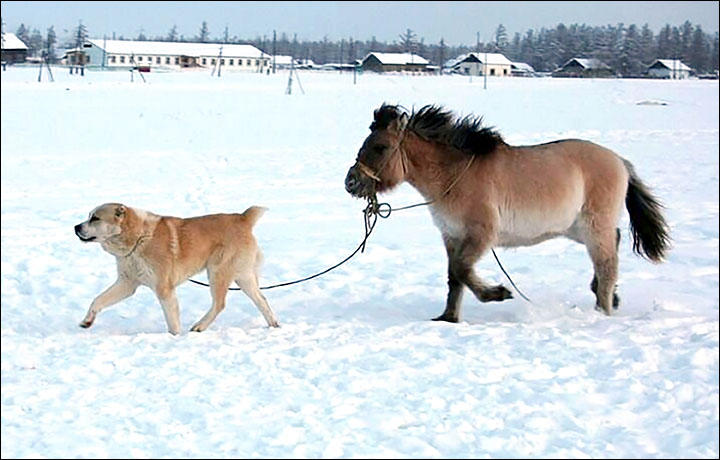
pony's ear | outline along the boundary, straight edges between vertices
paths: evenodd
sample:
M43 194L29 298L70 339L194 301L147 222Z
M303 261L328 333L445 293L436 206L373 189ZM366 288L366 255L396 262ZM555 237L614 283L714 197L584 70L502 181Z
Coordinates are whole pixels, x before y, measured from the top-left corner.
M409 118L409 116L405 113L401 113L399 117L391 123L390 127L388 128L393 129L394 129L398 131L401 131L405 129L407 125Z
M395 120L401 117L401 113L399 111L396 106L392 106L384 104L382 106L374 111L374 122L370 126L371 131L378 129L385 129Z

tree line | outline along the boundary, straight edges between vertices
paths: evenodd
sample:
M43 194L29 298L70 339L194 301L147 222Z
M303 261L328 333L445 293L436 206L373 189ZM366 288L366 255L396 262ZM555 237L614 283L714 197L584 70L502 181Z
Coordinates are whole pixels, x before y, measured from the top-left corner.
M290 55L297 59L310 60L317 64L336 63L352 63L372 52L413 52L439 66L456 57L471 52L500 52L513 61L529 63L537 72L552 72L573 57L598 58L622 76L640 76L655 59L679 59L699 73L718 72L718 32L711 35L689 21L677 26L665 25L656 35L647 24L641 26L620 24L600 26L590 26L583 24L566 25L561 23L553 28L531 29L522 34L516 32L511 39L502 23L495 30L491 40L484 42L478 40L473 44L449 46L442 37L438 43L428 43L413 30L407 28L394 42L380 41L373 36L368 40L343 39L332 41L326 36L321 40L298 40L295 33L292 38L284 32L250 38L231 35L226 25L220 36L212 36L207 21L203 21L196 35L189 38L179 34L175 25L164 35L150 37L141 32L135 38L116 37L114 33L108 38L117 39L251 44L271 55ZM40 56L44 51L53 60L58 40L53 27L48 28L45 38L37 29L30 30L22 23L15 34L28 46L30 56ZM87 28L80 22L72 36L63 43L64 48L79 47L88 36Z

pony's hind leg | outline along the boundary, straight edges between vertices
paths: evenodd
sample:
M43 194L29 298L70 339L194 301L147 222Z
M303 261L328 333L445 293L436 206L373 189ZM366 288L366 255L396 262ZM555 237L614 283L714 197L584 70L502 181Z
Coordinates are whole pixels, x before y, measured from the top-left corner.
M618 263L617 248L616 237L617 233L611 230L594 235L591 241L587 242L587 248L593 263L597 287L595 292L596 296L596 309L601 310L607 315L611 315L612 311L613 297L615 286L617 279Z
M448 294L445 312L434 320L453 322L458 322L460 318L461 303L463 286L467 286L481 302L500 301L512 298L512 293L502 285L490 286L483 282L474 272L473 265L487 249L487 244L479 244L469 239L462 241L455 240L444 237L448 258Z
M617 285L615 285L613 289L613 296L612 303L613 309L618 309L620 301L619 297L617 293ZM593 293L597 296L597 289L598 283L596 274L594 275L590 286ZM620 230L616 228L616 249L616 255L618 250L621 236L620 235Z

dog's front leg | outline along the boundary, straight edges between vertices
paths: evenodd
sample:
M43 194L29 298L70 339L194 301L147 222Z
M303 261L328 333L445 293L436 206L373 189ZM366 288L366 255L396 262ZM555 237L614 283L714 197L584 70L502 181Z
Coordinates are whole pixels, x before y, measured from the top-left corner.
M113 285L108 288L94 299L85 317L79 325L84 328L90 327L93 323L98 313L104 309L130 296L136 291L138 284L123 277L119 277Z
M156 294L161 304L168 328L168 330L171 334L176 335L180 333L179 305L175 293L175 289L171 287L160 287L156 290Z

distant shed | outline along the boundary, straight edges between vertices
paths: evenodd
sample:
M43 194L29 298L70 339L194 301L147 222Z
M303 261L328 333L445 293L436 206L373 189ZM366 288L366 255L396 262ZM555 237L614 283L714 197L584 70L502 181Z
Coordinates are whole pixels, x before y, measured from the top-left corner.
M410 53L387 53L371 52L362 60L361 69L377 72L425 72L429 63L426 59L418 55Z
M1 58L3 62L12 64L13 63L26 62L28 51L28 46L13 33L3 33L2 37Z
M647 72L649 76L657 78L674 79L684 79L689 77L692 69L679 60L667 59L658 59L649 66Z
M614 72L612 71L611 67L599 60L594 58L573 58L564 63L560 68L553 72L553 76L562 77L587 77L591 78L608 77L614 76Z

